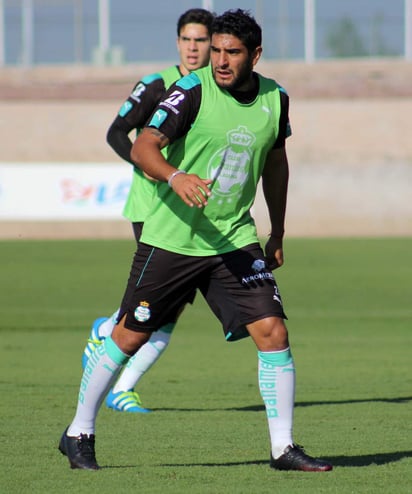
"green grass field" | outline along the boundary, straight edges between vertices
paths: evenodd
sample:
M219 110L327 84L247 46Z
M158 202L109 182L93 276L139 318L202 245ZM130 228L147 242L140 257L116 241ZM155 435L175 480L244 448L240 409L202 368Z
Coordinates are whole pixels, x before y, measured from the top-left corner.
M104 468L98 472L73 471L56 447L62 431L73 417L81 374L81 356L93 318L112 313L120 302L134 248L134 241L0 241L1 274L0 363L1 453L0 493L40 493L219 493L314 493L412 493L412 257L412 238L400 239L288 239L285 243L286 265L276 272L289 320L288 324L297 373L295 421L295 442L304 445L308 453L330 459L336 467L328 473L275 472L268 467L269 445L266 419L258 389L256 349L250 340L226 344L219 325L200 297L184 312L167 351L138 387L144 403L155 411L147 415L120 414L102 407L97 423L97 459Z

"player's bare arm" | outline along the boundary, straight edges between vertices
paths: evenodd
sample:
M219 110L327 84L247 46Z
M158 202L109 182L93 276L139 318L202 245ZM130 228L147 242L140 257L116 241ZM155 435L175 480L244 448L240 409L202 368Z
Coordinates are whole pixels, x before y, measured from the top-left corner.
M162 155L161 149L169 144L169 139L157 129L151 127L147 127L142 130L132 147L131 154L132 161L142 169L145 174L157 180L167 182L170 186L189 207L203 207L207 205L207 198L211 195L208 186L213 181L206 179L202 179L194 174L186 174L183 170L179 170L169 164Z
M276 149L272 149L268 154L262 176L262 183L264 196L267 204L271 226L270 236L265 248L265 252L267 260L271 269L275 269L283 264L284 260L283 255L283 241L286 206L289 172L288 162L285 147Z
M142 169L144 173L157 180L163 181L167 181L167 177L175 170L164 158L160 151L164 147L169 143L167 137L156 129L152 128L144 128L139 135L133 144L130 155L132 160L138 167Z

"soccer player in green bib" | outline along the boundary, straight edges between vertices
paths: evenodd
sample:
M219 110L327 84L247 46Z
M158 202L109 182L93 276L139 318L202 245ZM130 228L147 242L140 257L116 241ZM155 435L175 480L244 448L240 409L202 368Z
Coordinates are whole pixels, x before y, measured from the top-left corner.
M131 94L123 104L107 132L107 141L118 155L133 166L133 176L131 186L124 209L123 214L132 224L135 240L139 241L143 223L149 210L154 191L154 183L146 178L141 170L131 161L130 154L132 143L129 134L138 133L167 89L177 80L191 71L205 66L209 63L211 27L214 15L206 9L194 8L187 11L180 16L177 23L177 47L181 63L147 76L137 82ZM151 410L144 407L139 394L135 389L139 381L164 352L168 345L179 314L173 314L164 325L155 332L147 343L131 358L106 398L106 406L119 412L146 413ZM119 311L117 310L109 317L99 317L93 322L89 338L82 357L82 366L85 370L89 358L97 346L101 344L106 337L110 336L115 325ZM187 303L193 302L195 292L188 297Z
M257 348L259 389L265 406L270 439L269 465L274 469L322 472L332 470L332 464L308 455L293 439L293 420L295 371L281 298L272 270L283 264L283 241L288 179L288 162L284 143L289 134L288 95L274 80L265 78L253 70L262 53L260 27L247 12L239 9L228 11L214 19L212 30L210 66L195 71L174 83L159 103L132 147L131 159L149 176L157 181L155 197L145 221L132 269L136 276L128 285L113 333L90 358L89 372L83 375L75 418L61 438L72 466L80 468L99 468L95 456L95 420L100 400L110 386L113 376L167 319L169 315L179 310L194 289L199 289L221 324L227 341L250 335ZM250 213L261 178L272 229L264 250L260 247L254 221ZM234 315L232 320L225 316L229 308ZM161 151L167 146L165 156Z

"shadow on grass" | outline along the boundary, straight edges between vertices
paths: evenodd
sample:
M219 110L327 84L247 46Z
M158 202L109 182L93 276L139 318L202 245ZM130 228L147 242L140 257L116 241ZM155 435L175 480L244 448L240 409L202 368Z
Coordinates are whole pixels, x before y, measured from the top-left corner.
M407 451L403 451L390 453L379 453L367 455L351 456L339 456L322 458L331 462L334 466L349 467L363 467L373 465L384 465L389 463L393 463L401 460L405 458L412 458L412 451L411 450Z
M335 467L365 467L373 465L385 465L391 463L397 462L403 459L412 457L412 450L404 451L389 453L381 453L365 455L351 456L336 456L322 457L322 459L331 463ZM168 467L218 467L231 467L249 465L268 465L269 459L263 460L256 460L233 462L219 462L207 463L203 462L177 463L163 463L151 466ZM100 469L133 469L141 467L141 465L133 465L105 465L100 467Z
M374 398L356 399L338 400L334 400L326 401L328 400L318 401L296 402L294 407L305 407L327 405L342 405L360 403L371 403L378 402L400 404L404 404L410 402L412 399L412 395L407 397L389 398ZM257 405L253 406L238 408L232 408L232 410L243 411L264 411L264 405Z
M375 398L355 399L339 400L325 401L301 402L297 402L295 406L304 407L308 406L325 405L337 405L341 404L362 403L374 403L374 402L402 404L406 403L412 400L412 396L406 396L408 397L388 398Z
M327 405L342 405L358 403L371 403L378 402L400 404L406 404L412 400L412 396L407 397L389 398L375 398L355 399L323 401L296 402L294 407L303 407ZM183 408L167 407L151 408L152 411L176 411L197 412L206 411L204 412L217 411L236 411L245 412L249 411L254 412L260 412L265 410L263 403L258 405L254 405L242 407L218 408Z
M403 452L385 453L380 453L367 455L351 456L346 456L322 457L322 459L330 462L335 467L366 467L372 465L382 465L399 461L403 459L412 457L412 451L401 451ZM240 462L204 463L174 463L162 464L158 466L173 467L192 467L196 466L211 467L226 467L246 465L262 465L267 464L270 462L267 460L256 460Z

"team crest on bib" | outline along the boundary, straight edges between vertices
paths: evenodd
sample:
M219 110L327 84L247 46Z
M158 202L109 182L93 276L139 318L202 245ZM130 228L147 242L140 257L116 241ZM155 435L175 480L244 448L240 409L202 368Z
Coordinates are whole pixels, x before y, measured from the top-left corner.
M240 194L243 185L246 181L248 176L249 165L252 155L251 147L257 138L244 126L240 126L228 132L227 135L228 145L215 153L209 162L208 167L208 174L214 182L213 189L213 194L219 197L220 201L225 200L231 203L231 198L236 197Z
M136 309L134 313L135 319L140 322L145 322L149 320L151 316L151 313L149 303L145 301L141 301L139 305Z

